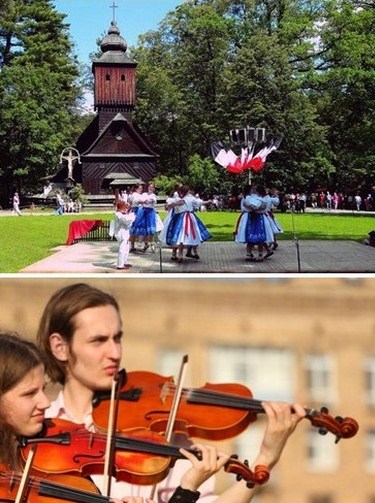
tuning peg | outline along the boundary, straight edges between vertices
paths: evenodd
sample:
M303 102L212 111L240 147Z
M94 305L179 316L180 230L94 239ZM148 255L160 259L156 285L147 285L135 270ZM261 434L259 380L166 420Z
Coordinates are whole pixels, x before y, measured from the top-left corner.
M243 478L244 477L240 474L238 474L237 473L236 478L237 481L241 481Z
M339 416L336 416L335 419L337 422L342 424L344 421L343 417Z
M318 434L325 435L329 432L328 431L325 427L320 427L318 431L320 433Z
M329 413L329 409L327 407L323 406L322 408L321 406L320 412L324 414L328 414Z
M249 480L246 484L247 488L251 489L254 488L255 485L254 482L250 481Z

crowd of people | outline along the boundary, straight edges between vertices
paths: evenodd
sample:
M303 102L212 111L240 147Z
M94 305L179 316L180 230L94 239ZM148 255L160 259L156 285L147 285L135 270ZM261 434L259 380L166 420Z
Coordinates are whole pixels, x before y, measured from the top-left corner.
M327 190L325 191L306 193L288 193L283 196L281 201L280 208L283 211L288 211L305 212L306 208L310 207L314 209L339 210L364 211L372 211L374 208L374 196L370 193L364 195L359 192L352 193L336 192L331 193L331 192Z
M90 432L91 441L98 431L93 402L98 392L110 392L115 388L117 377L121 369L124 325L117 300L110 294L85 283L75 283L57 290L48 301L42 314L35 343L11 333L0 332L0 459L3 488L9 487L13 501L21 501L21 495L43 490L43 482L37 485L34 471L30 476L41 439L49 434L48 423L60 420L60 432L73 431L74 425L82 431ZM106 455L92 463L90 480L96 492L100 491L107 497L99 500L120 503L193 503L198 500L207 503L249 503L260 487L249 487L245 480L236 481L220 494L215 493L215 474L224 469L230 457L224 452L219 451L215 445L185 440L180 449L181 456L157 485L135 483L126 476L126 471L108 469ZM257 465L271 471L279 460L288 439L307 412L301 405L278 402L262 402L267 422L259 452L248 468L254 471ZM39 457L43 472L48 477L61 471L59 467L60 457L65 463L67 446L61 441L54 448L58 454ZM71 501L93 501L82 490L77 492L75 477L84 477L84 470L77 470L75 475L57 485L57 493L65 494L64 500L70 501L68 487L75 487ZM36 436L40 438L33 456L24 456L22 447L28 444L27 440ZM46 394L46 380L51 384L59 384L60 391L50 400ZM48 479L48 489L52 492L56 478ZM83 460L89 453L82 447L80 453ZM108 420L117 434L116 421ZM141 471L146 468L141 461ZM86 450L91 448L88 440Z

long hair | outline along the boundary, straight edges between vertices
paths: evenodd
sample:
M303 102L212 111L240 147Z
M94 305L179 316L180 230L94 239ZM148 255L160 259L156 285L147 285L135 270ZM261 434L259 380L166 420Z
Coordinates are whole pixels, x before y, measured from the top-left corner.
M77 283L61 289L54 293L47 304L41 318L37 334L37 340L40 348L44 355L47 374L53 382L65 383L66 371L66 364L57 360L52 353L50 345L50 336L54 333L60 334L65 340L70 347L75 330L75 316L85 309L110 305L112 306L120 313L119 305L113 296L99 289L84 283Z
M44 363L42 356L34 343L21 338L15 333L0 332L0 461L12 469L19 468L18 461L16 441L16 437L12 429L7 423L6 412L3 408L3 397L7 392L11 390L32 370L39 365Z

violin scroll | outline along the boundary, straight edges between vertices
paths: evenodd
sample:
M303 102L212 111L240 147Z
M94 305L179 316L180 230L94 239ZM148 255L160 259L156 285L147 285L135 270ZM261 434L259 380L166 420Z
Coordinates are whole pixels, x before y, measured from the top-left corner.
M266 483L269 479L270 475L269 468L264 465L257 465L253 471L249 468L247 459L243 462L238 461L238 456L235 454L230 457L229 461L225 464L224 468L225 472L236 474L236 481L245 480L248 488L252 488L256 485L262 485Z
M334 417L330 415L327 407L322 407L319 411L312 409L306 409L306 418L309 419L312 425L319 428L319 433L323 435L327 434L329 432L336 436L335 444L342 438L352 438L358 432L359 426L357 422L353 419L348 417L344 418L340 416Z

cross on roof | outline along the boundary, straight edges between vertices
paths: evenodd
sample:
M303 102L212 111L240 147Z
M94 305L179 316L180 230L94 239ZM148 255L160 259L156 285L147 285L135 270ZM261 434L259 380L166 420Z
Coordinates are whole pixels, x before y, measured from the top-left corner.
M116 17L115 14L115 9L119 8L118 7L113 0L112 6L111 4L110 8L112 8L113 12L113 21L115 22L116 19L114 18Z

